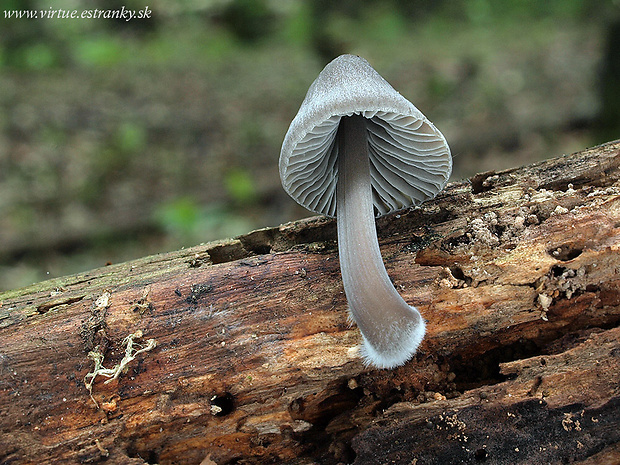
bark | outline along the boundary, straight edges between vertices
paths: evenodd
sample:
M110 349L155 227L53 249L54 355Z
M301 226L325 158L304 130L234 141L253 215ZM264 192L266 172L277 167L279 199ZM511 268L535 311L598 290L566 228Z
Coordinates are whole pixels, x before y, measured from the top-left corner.
M338 264L335 221L315 218L253 232L241 237L107 267L0 294L0 464L91 463L128 464L334 463L376 464L523 463L612 463L620 461L620 302L620 143L616 142L513 170L480 174L467 181L451 184L438 198L420 207L378 220L379 237L387 271L404 299L419 309L427 322L427 335L414 359L396 370L366 369L358 357L359 331L349 324Z

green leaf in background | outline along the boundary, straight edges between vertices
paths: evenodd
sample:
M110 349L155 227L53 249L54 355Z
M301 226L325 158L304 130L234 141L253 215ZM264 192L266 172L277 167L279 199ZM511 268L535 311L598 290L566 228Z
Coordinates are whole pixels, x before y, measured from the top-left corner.
M125 153L135 153L139 152L145 148L147 144L147 135L144 127L134 122L123 122L117 130L116 137L116 145L119 150Z
M52 47L45 43L37 43L29 47L24 50L24 63L27 68L33 70L41 70L51 68L57 64L57 59L55 51Z
M108 67L125 60L125 49L121 42L110 37L104 36L100 36L94 38L78 41L73 45L73 54L76 61L83 66L92 67Z
M246 204L255 202L257 193L253 180L250 174L247 170L240 168L235 168L226 173L224 180L225 187L227 192L236 204Z
M192 198L188 197L182 197L162 204L156 208L154 215L155 222L177 242L178 246L189 245L225 237L232 237L247 232L252 226L251 222L241 214L237 213L226 205L214 203L207 205L202 205Z
M190 235L196 227L200 219L200 205L193 199L189 197L183 197L171 201L159 206L155 213L156 221L166 230L175 234L186 235Z

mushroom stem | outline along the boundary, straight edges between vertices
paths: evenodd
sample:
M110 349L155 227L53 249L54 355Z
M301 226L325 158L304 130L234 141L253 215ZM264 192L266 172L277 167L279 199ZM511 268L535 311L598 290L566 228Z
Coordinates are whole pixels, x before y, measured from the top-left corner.
M339 255L344 288L352 318L357 324L363 336L362 355L366 363L381 368L391 368L404 364L415 352L425 334L425 323L417 309L408 305L398 293L391 282L384 266L379 247L375 224L370 169L370 157L366 133L366 118L360 115L341 118L338 136L339 147L337 193L337 220Z

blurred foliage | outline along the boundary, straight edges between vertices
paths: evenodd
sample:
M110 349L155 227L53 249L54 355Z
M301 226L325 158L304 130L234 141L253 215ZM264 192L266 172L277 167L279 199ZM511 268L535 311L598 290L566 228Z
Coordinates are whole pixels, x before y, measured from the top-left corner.
M166 232L182 243L194 244L225 237L222 233L225 232L229 235L238 235L248 231L249 223L243 216L236 214L224 205L214 204L206 206L189 197L183 197L162 204L154 211L154 218Z
M192 234L195 230L199 221L201 215L200 206L195 200L186 197L173 200L160 206L155 213L156 220L160 222L163 228L168 229L174 234L185 236Z
M77 41L71 48L71 55L74 61L78 64L87 67L109 67L127 61L127 52L123 45L123 42L121 38L112 37L105 34L97 34L97 36L84 40Z
M240 168L228 170L225 176L224 182L227 192L233 201L239 205L250 205L257 201L257 192L250 174L247 170Z
M285 40L289 46L309 48L325 61L345 51L353 42L376 42L395 44L404 34L431 22L435 28L438 22L471 27L487 27L505 23L518 24L528 21L604 21L617 15L618 0L505 0L501 1L489 0L369 0L362 2L355 0L293 0L285 2L277 0L187 0L175 2L132 0L100 0L93 2L82 0L55 1L52 7L44 0L4 0L3 11L65 9L69 10L116 9L141 10L148 6L153 15L149 20L99 19L49 19L45 20L3 19L1 41L3 67L36 70L61 66L110 66L140 62L139 56L165 62L180 51L164 30L171 31L182 47L189 45L183 40L191 38L198 47L186 49L182 56L195 59L197 48L215 60L233 47L263 45L270 46L275 41Z
M406 96L414 96L417 107L440 117L441 129L456 138L455 165L480 166L462 160L465 145L478 156L481 146L495 137L494 131L512 131L542 157L547 147L564 148L555 136L527 131L564 109L539 97L560 90L558 101L580 93L561 80L568 70L590 78L591 64L572 61L570 42L587 42L591 31L606 28L619 20L619 0L286 0L150 0L55 0L53 9L88 10L143 10L147 5L153 16L147 20L99 19L0 19L0 241L8 242L2 232L35 244L31 252L16 244L7 262L31 257L31 267L18 262L11 278L3 279L0 266L0 289L47 277L39 264L49 247L59 251L48 266L53 275L236 234L308 214L282 194L277 177L277 157L282 137L307 88L324 64L342 52L364 55ZM600 112L601 139L585 139L596 143L620 133L617 33L611 34L600 84L603 105L589 96L565 103L580 116ZM3 0L3 11L51 9L48 0ZM53 236L62 220L70 231L83 231L84 237ZM492 156L505 164L503 147L491 147ZM70 253L80 257L71 265L63 254ZM38 228L48 236L42 240L31 228ZM488 133L469 130L489 127ZM90 260L83 249L92 249Z
M599 118L597 130L598 136L601 140L610 140L620 137L620 17L617 17L608 30L601 75L601 92L602 106Z
M118 152L132 154L141 152L146 148L147 142L147 137L145 128L138 123L134 122L123 122L117 130L115 136L116 148Z
M247 43L252 43L265 37L272 31L274 20L274 15L265 0L234 0L227 3L215 16L215 21L220 22L237 37L241 40Z

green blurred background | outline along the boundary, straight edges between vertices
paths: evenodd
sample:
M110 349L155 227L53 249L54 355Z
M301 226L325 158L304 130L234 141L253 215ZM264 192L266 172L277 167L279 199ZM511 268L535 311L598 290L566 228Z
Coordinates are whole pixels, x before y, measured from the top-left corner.
M448 139L454 156L454 179L463 179L483 170L498 170L576 151L620 136L620 2L616 0L421 0L417 1L289 0L187 0L174 2L133 0L5 0L0 15L0 291L41 280L234 235L310 215L281 191L277 165L281 141L310 83L329 60L342 53L361 54L398 90L432 120ZM128 21L108 19L7 19L7 10L47 10L51 7L74 10L150 8L152 18Z

